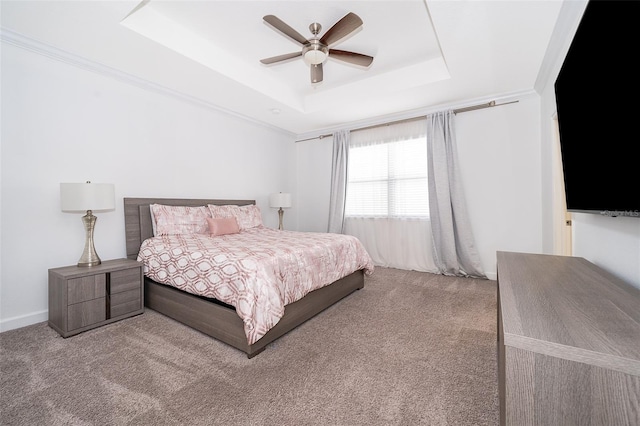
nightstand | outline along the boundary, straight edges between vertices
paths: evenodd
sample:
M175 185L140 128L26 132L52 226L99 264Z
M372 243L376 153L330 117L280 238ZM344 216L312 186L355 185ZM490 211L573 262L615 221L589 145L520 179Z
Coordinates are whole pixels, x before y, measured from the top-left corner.
M119 320L143 313L144 307L143 263L128 259L107 260L96 266L89 267L67 266L48 270L49 301L49 316L48 325L55 330L64 338Z

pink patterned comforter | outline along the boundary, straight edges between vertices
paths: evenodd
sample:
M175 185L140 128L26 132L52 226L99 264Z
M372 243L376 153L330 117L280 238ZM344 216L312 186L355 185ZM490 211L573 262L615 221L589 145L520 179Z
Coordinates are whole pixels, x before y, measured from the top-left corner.
M300 299L310 292L327 285L362 268L368 276L374 269L372 260L358 239L349 235L284 231L259 226L235 234L212 237L200 234L159 236L147 239L141 245L138 260L144 263L145 275L157 282L173 286L190 293L217 299L235 307L238 314L243 321L248 343L253 344L277 323L284 314L284 306Z

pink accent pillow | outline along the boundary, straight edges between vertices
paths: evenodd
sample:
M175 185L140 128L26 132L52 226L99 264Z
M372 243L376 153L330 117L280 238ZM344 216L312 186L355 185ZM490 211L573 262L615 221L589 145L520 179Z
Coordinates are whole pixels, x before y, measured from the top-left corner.
M232 234L239 233L240 231L237 221L235 217L229 218L207 218L208 225L210 236L216 236Z
M208 206L210 213L213 218L224 218L235 217L239 226L240 230L250 229L255 227L262 226L262 218L260 208L256 205L246 205L242 206L234 205L209 205Z
M173 206L156 204L152 204L150 207L155 224L154 236L182 234L209 234L208 224L206 220L210 215L209 210L203 206L196 207L186 206Z

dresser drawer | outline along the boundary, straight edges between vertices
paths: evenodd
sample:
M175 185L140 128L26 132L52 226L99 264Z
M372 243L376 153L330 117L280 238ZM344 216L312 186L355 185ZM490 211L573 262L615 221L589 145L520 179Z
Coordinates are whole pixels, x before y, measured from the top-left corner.
M106 301L104 297L88 301L69 305L67 309L67 327L69 331L88 326L106 320Z
M139 267L112 272L110 275L110 284L111 294L127 291L135 289L140 290L141 284L141 268Z
M106 274L97 274L76 278L68 280L67 291L67 302L69 305L98 298L104 298L106 295Z

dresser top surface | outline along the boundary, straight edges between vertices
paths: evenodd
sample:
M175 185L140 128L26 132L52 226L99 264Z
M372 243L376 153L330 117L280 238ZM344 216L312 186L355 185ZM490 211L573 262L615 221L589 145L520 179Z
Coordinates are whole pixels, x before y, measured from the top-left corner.
M577 257L507 252L497 252L499 299L506 344L529 349L539 347L544 352L572 353L586 358L604 356L638 369L640 375L640 290L628 284L584 259Z

